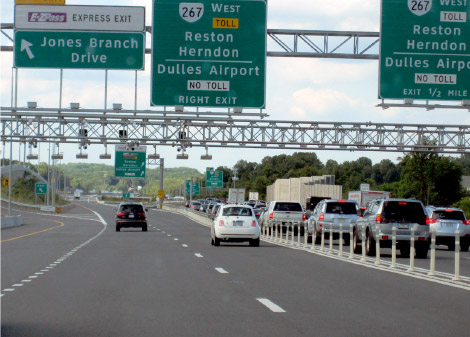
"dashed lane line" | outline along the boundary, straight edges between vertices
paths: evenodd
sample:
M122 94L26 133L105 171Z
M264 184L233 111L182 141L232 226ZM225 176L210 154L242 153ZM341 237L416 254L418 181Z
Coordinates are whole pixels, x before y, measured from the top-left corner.
M273 312L278 313L285 313L286 311L279 306L268 299L264 298L257 298L257 300L268 308Z
M216 267L215 270L222 274L228 274L228 270L227 272L225 269L218 267Z
M203 255L199 253L197 253L193 254L197 257L202 258L203 256Z

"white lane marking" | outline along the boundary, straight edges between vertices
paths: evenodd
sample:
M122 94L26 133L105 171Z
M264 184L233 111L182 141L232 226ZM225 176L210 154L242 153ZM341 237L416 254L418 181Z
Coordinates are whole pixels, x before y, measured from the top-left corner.
M20 287L24 285L22 284L14 284L11 286L16 287Z
M193 254L197 257L201 257L200 258L204 256L199 253L198 253Z
M166 235L169 237L171 237L171 234Z
M224 274L228 274L228 272L222 268L218 268L220 267L214 269L217 270L219 273Z
M188 247L188 245L184 244L181 245L186 248Z
M33 280L27 279L20 281L24 283L25 282L30 282Z
M178 238L174 238L174 241L179 241L179 239Z
M3 297L4 295L5 294L0 294L0 297Z
M42 275L45 273L41 272L36 272L35 275Z
M273 312L280 313L287 312L279 306L268 299L264 298L257 298L257 300L268 308Z
M33 276L29 276L30 279L34 279L39 277L34 275Z
M11 292L16 290L13 288L7 288L2 290L2 291L7 292Z
M41 272L47 272L50 270L48 269L45 269L41 270ZM46 268L47 268L47 267L46 266Z

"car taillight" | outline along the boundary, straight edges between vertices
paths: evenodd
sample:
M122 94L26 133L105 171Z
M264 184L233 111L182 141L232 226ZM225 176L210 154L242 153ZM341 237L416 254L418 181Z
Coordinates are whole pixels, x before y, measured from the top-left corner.
M345 200L337 200L337 202L341 203L345 203L347 201Z
M428 225L431 223L435 223L437 221L434 219L429 219L429 218L427 215L425 219L425 224Z
M269 216L270 219L273 219L273 213L270 213Z
M465 225L470 225L470 220L462 220L462 223Z
M383 219L381 214L379 214L376 216L376 220L375 220L377 224L383 223Z
M323 211L320 215L319 220L324 220L324 214Z
M302 214L302 220L307 220L307 218L306 214Z
M121 218L122 217L126 214L123 212L119 212L118 214L117 212L117 217Z
M138 216L145 218L146 214L147 213L142 212L137 214L139 215Z
M224 221L222 220L219 221L219 225L220 227L224 226Z
M257 226L257 222L254 220L253 219L252 226L252 227L256 227Z

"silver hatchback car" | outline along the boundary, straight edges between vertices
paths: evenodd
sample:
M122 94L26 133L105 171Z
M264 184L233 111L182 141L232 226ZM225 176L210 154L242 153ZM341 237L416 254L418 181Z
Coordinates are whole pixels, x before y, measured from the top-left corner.
M470 243L470 221L466 219L464 212L460 208L427 206L426 208L428 215L431 229L436 229L436 245L446 245L450 251L455 251L455 233L458 228L460 232L460 246L462 251L468 251Z

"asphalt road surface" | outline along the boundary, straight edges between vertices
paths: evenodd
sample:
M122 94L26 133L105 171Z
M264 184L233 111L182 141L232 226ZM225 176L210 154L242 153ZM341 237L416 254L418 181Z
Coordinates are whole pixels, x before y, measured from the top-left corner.
M78 202L79 206L65 213L57 215L22 212L25 222L24 226L2 230L1 263L1 336L65 337L86 336L346 336L464 336L469 334L470 294L467 290L365 267L265 242L259 247L250 247L246 244L223 244L219 247L211 246L209 229L181 215L159 210L149 210L149 232L131 228L115 232L113 207Z

